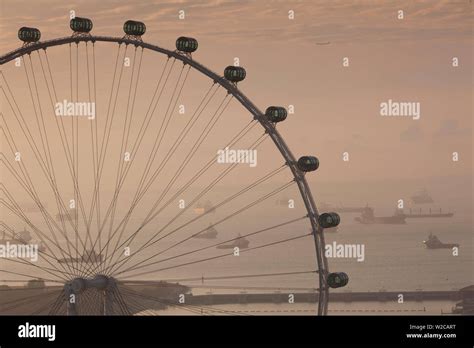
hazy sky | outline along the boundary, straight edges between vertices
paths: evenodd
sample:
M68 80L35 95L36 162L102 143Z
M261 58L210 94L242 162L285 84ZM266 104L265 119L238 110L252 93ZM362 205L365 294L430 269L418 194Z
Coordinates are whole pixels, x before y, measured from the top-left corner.
M472 171L472 6L469 0L447 1L170 1L48 1L1 0L0 43L2 53L18 47L17 31L20 26L39 27L42 33L42 40L69 35L69 10L76 10L76 15L91 18L94 22L93 33L99 35L122 36L122 23L128 19L143 20L147 25L145 41L173 48L176 37L183 35L197 37L200 47L193 57L219 73L238 56L249 76L239 87L263 110L269 105L294 105L295 111L279 129L296 156L309 153L321 158L321 168L318 178L326 180L348 180L470 175ZM421 116L418 121L408 117L381 117L379 104L389 100L420 103ZM459 152L460 161L454 164L451 158L454 151ZM349 154L349 162L342 161L342 154L346 150ZM459 67L452 67L453 56L459 59ZM185 20L178 19L180 9L185 11ZM349 67L343 67L343 57L349 58ZM403 11L404 19L398 19L399 10ZM294 20L289 19L289 11L294 11Z

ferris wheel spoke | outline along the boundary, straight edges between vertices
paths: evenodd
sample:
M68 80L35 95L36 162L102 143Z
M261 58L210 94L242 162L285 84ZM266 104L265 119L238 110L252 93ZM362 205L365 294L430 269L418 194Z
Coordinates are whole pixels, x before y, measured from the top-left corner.
M123 63L120 64L120 72L118 77L117 86L115 92L115 96L113 97L114 84L116 77L117 67L119 54L117 58L114 71L114 76L112 84L111 93L107 109L106 123L104 129L103 142L102 140L101 149L99 154L98 171L98 185L97 190L99 191L100 184L103 172L107 151L111 133L112 125L114 119L117 102L120 89L124 67ZM121 62L124 62L128 49L128 45L126 45ZM99 230L100 234L105 225L108 217L108 214L104 219L104 221ZM113 105L111 108L112 100L113 99ZM105 254L107 256L107 249ZM120 50L120 44L119 49L118 54Z
M43 305L38 307L33 313L32 311L32 315L43 315L48 314L46 315L51 315L51 311L56 305L59 299L62 299L62 294L63 296L64 290L62 289L54 293L50 293L54 296L53 297L52 301L47 301L46 302L44 298L42 298L40 303L43 303Z
M15 200L13 196L9 193L7 188L1 182L1 190L7 197L12 204L12 205L8 204L4 199L0 199L0 203L6 207L10 211L17 216L35 231L39 237L42 243L44 243L44 238L55 245L60 251L64 258L65 254L70 256L70 252L69 254L60 247L59 242L54 232L52 232L53 237L54 241L46 235L33 224L24 213L19 205ZM58 257L52 252L54 258L57 262ZM74 273L70 266L69 268L70 272ZM66 270L64 266L62 266L65 272ZM40 202L38 206L42 206Z
M61 230L54 220L44 207L35 189L24 163L20 160L19 166L24 178L23 180L13 167L4 158L5 156L2 152L2 156L1 160L9 171L22 187L28 194L39 208L54 240L54 244L59 248L64 258L65 257L63 249L59 247L59 242L52 226L53 225L62 235L66 237L69 256L71 255L70 244L67 234L64 230ZM27 223L38 232L39 230L29 221L24 213L20 209L18 204L14 199L12 195L8 193L8 189L2 184L2 190L8 197L10 201L14 204L16 208L20 210L19 216ZM8 135L9 135L14 146L17 148L6 123L5 124L5 128L1 127L3 131L7 130ZM13 152L13 147L6 135L6 138L12 152ZM38 235L43 235L40 231ZM48 238L48 240L52 240Z
M144 119L142 123L133 147L132 148L132 153L135 153L135 147L138 140L139 144L140 144L148 127L148 125L154 112L150 112L153 105L158 103L160 98L162 94L172 68L174 64L175 60L173 62L160 92L157 99L158 91L166 71L170 59L168 58L163 68L152 98L150 102ZM95 204L97 207L97 231L98 229L97 237L92 248L94 250L98 241L99 243L99 249L101 254L104 249L102 246L102 231L100 215L100 206L98 185L98 181L99 180L95 179L96 184L94 190L93 197L95 197L95 201L94 199L91 206L91 212L90 216L92 217L92 213ZM135 158L136 157L132 156L130 163L126 168L123 177L122 181L119 187L119 191L127 174ZM110 205L106 215L105 221L110 213ZM95 79L95 55L94 57L94 81ZM97 125L96 127L96 139L97 137ZM93 85L96 85L95 81ZM98 155L95 156L98 158ZM96 144L97 147L97 141Z
M123 293L122 289L121 288L117 286L118 287L114 287L113 291L113 295L118 303L122 310L122 314L129 315L133 314L132 313L130 310L128 303L124 300Z
M15 262L17 261L24 264L30 265L37 268L48 270L55 272L53 275L58 276L58 273L62 275L66 274L69 275L74 276L74 274L72 273L68 273L68 271L62 265L63 269L64 270L61 270L55 265L51 263L48 259L44 259L47 263L53 267L53 269L43 267L26 260L25 259L23 263L18 260L11 259L7 258L6 260ZM0 226L1 226L6 230L7 230L12 238L14 238L15 234L14 230L9 226L2 221L0 221ZM51 255L44 251L38 250L38 254L41 255L46 256L54 261L58 260L57 256L53 253ZM41 240L42 244L44 241L40 235Z
M111 96L109 100L107 111L106 123L104 128L104 132L103 139L99 156L98 171L99 169L98 178L98 185L100 185L101 178L103 173L103 170L111 132L112 124L114 119L116 106L121 84L124 67L124 63L120 64L120 72L118 78L117 86L116 90L112 108L111 109L112 96L114 88L114 84L117 68L116 70L118 61L116 59L116 66L114 70L114 78L112 83ZM126 56L128 45L126 45L121 62L123 62ZM106 217L102 226L105 226L106 221L108 217ZM119 48L120 51L120 45ZM117 57L118 60L118 54Z
M180 71L179 76L174 87L169 103L159 130L156 136L154 144L149 157L147 161L147 164L138 185L137 192L138 192L147 173L148 167L150 164L150 159L158 150L159 145L162 141L158 142L162 133L163 125L167 119L167 115L172 102L175 97L176 93L179 89L179 85L181 81L181 77L183 73L185 67L184 64ZM111 219L107 241L105 255L105 262L109 259L108 255L109 245L113 238L112 233L113 221ZM116 190L113 198L109 206L102 228L104 227L108 216L114 205L117 199L118 195L118 191ZM163 92L172 71L175 61L174 60L168 72L167 76L160 93L160 97ZM158 98L155 104L152 113L153 115L158 104L159 98ZM181 83L183 83L182 87L184 87L185 80ZM115 235L115 230L113 235Z
M123 164L124 162L122 159L123 153L125 152L124 145L125 138L129 131L128 117L130 104L130 98L131 100L133 82L135 70L136 59L137 47L135 47L132 66L132 71L130 79L126 110L125 115L125 119L123 127L120 149L118 161L118 167L116 175L116 179L114 191L114 196L112 200L111 207L112 211L111 214L109 230L109 237L112 229L116 211L118 196L119 195L118 188L119 182L121 178ZM141 64L141 58L140 60L140 66ZM143 53L143 48L141 52ZM136 95L134 92L134 96ZM133 106L134 100L132 104Z
M204 189L183 209L169 222L156 233L135 252L125 259L120 261L121 265L131 259L132 255L135 255L143 250L147 247L153 244L162 239L162 238L152 243L151 243L154 238L158 235L168 226L186 211L192 204L203 196L208 192L232 170L236 167L236 163L231 165L218 175L219 176ZM137 230L119 247L122 247L126 242L130 242L143 228L147 224L159 215L159 213L166 207L162 207L162 208L153 214L148 220L144 220ZM172 233L207 215L210 212L207 212L197 217L186 224L181 226L175 230L170 233ZM255 141L253 145L256 147L265 139L265 133ZM182 190L178 190L179 193ZM170 200L168 203L172 202Z
M182 163L174 175L165 188L163 192L148 214L145 218L146 222L171 188L192 158L197 151L204 140L217 121L226 109L230 102L231 98L224 104L225 100L226 102L227 94L226 96L203 131L198 139L193 145L190 152L186 156L182 162ZM141 195L142 197L156 179L158 173L157 171L150 180L145 189ZM160 171L165 167L161 166ZM217 111L222 107L221 111Z
M75 167L77 160L75 160L76 156L74 151L75 145L74 143L71 144L73 149L71 155L71 150L69 146L69 142L62 117L54 117L56 126L58 131L64 153L65 153L66 161L75 189L75 200L77 200L82 212L82 217L86 223L85 219L86 215L81 195L76 184L77 178L76 179ZM46 75L44 64L39 52L37 52L43 76L47 89L51 105L53 112L55 109L55 102L58 98L50 65L46 49L44 53L48 75ZM58 214L63 225L65 218L73 227L76 234L78 229L77 222L78 212L75 208L74 215L74 223L67 209L65 209L66 218L62 213ZM58 118L60 119L61 127L59 126ZM49 79L51 82L51 88L49 85ZM54 101L53 98L53 93L54 94Z
M30 220L24 216L21 211L5 202L6 201L0 198L0 203L15 215L19 217L22 220L36 232L40 239L41 243L45 243L43 237L55 244L58 249L60 249L60 251L64 256L65 250L61 249L57 240L53 241L44 234L32 224ZM51 250L52 256L45 252L38 251L40 254L48 256L57 262L58 258ZM62 265L63 271L61 271L47 260L46 261L60 272L67 272L66 268ZM2 221L2 226L7 229L12 229L7 227ZM70 266L69 268L70 272L74 273ZM14 237L13 229L11 233Z
M153 241L157 236L177 218L181 214L178 214L158 231L158 232L137 250L134 254L137 254L145 249L170 235L175 233L185 227L202 218L204 214L199 216L176 228L158 239ZM213 207L216 210L259 185L280 172L284 167L280 167L254 182L245 188L225 199ZM194 237L201 233L210 227L213 227L252 207L254 205L249 205L249 206L240 211L235 212L204 229L200 230L187 238L183 239L164 250L154 255L153 257L160 255L160 254L172 249L177 246ZM225 171L206 188L201 192L204 193L191 201L190 206L199 199L213 187L218 182L234 168L235 168L236 164L234 164ZM253 203L257 204L262 201L258 200ZM266 198L272 197L272 194ZM286 187L287 183L282 187Z
M56 315L60 312L61 308L61 307L65 306L66 300L66 295L64 289L62 289L62 290L57 297L55 301L50 307L50 309L48 315Z
M52 301L46 301L46 299L42 297L40 303L43 303L43 305L38 307L33 313L32 311L32 315L44 315L44 312L45 313L49 314L51 310L56 304L61 297L63 293L62 289L58 291L53 293L48 294L47 297L48 298L52 296Z
M17 121L36 159L48 182L52 188L55 195L58 193L54 189L54 185L50 181L50 176L40 154L35 141L27 124L15 99L4 74L0 72L3 78L8 91L10 93L13 105L6 93L4 88L2 86L2 89L15 118ZM7 123L2 112L2 119L5 127L1 127L6 129L10 137L12 142L14 143L14 137L12 136ZM22 173L23 169L27 172L24 162L24 160L20 161L19 162L20 169L23 165ZM13 106L15 104L18 114ZM24 173L25 179L27 174ZM5 138L8 140L8 137Z
M152 150L148 161L147 162L147 166L138 185L137 191L136 195L138 195L149 173L152 164L157 154L169 124L174 109L185 85L190 70L190 66L186 72L182 82L181 81L181 77L185 69L185 65L183 65L178 78L166 110ZM113 249L114 251L117 247L123 234L126 224L125 224L121 231L117 240L115 248ZM112 231L113 219L111 219L110 227L109 232L109 238ZM112 259L112 255L109 259Z
M177 60L174 60L169 70L166 78L161 90L159 98L157 99L152 112L151 115L153 115L159 100L163 92L173 68L174 64ZM114 199L112 199L112 200L108 207L106 215L99 230L99 233L102 233L103 228L104 228L112 209L112 205L114 201ZM110 232L107 239L107 241L105 255L108 255L108 250L110 239L111 241ZM101 254L102 252L104 250L101 250Z
M195 264L223 258L223 257L234 256L233 250L232 252L209 257L187 262L154 270L151 270L134 274L127 277L133 277L140 276L148 274L155 274L167 270L174 269ZM240 250L240 253L244 253L269 247L279 244L286 243L303 238L305 238L312 235L312 232L307 234L301 235L294 237L284 239L265 244L250 248L242 250ZM115 275L122 274L120 272Z
M208 123L208 126L204 128L203 132L196 142L192 147L191 150L185 158L175 174L151 209L144 221L146 221L152 212L156 209L158 205L171 188L173 184L182 172L188 162L197 150L202 142L202 138L203 134L206 134L206 131L210 131L209 124L214 120L222 115L230 101L230 98L226 104L227 94L219 105L211 119ZM165 166L161 165L155 172L149 181L144 189L139 193L141 186L139 183L139 188L137 189L137 193L130 209L130 214L127 214L127 219L123 225L122 230L121 236L130 218L131 213L138 203L143 197L152 184L156 179L161 170ZM147 171L142 178L142 179L147 175ZM115 248L116 251L118 245L118 241ZM132 242L134 237L131 238ZM145 182L143 180L141 183Z
M64 259L65 255L71 256L71 252L67 253L65 250L60 247L56 234L50 224L48 219L53 221L51 216L46 212L42 204L31 190L19 177L17 172L12 168L9 165L3 158L4 156L2 152L2 157L0 160L12 174L25 191L28 193L35 203L40 209L46 222L53 237L54 241L48 237L30 221L19 205L15 200L3 183L0 184L2 192L6 195L8 199L12 204L12 205L7 204L2 198L2 204L4 205L24 222L32 228L36 233L39 237L42 243L45 243L44 238L53 243L60 251ZM52 252L54 259L58 259L56 255ZM62 266L65 271L67 270ZM72 272L71 267L69 270ZM68 248L69 250L69 243Z
M78 143L74 145L74 138L79 142L79 127L77 118L72 118L72 125L73 159L72 172L74 188L74 199L78 204L81 210L84 223L86 223L86 217L82 197L79 190L79 168ZM81 239L78 229L78 219L79 209L75 208L73 213L74 217L75 245L77 250L79 247L78 242L80 241L83 246L87 243L87 236L85 242ZM34 72L33 63L30 55L29 57L32 74L37 96L40 113L46 138L46 128L44 126L44 119L39 96L36 79ZM76 46L76 102L79 98L79 88L78 90L79 77L78 68L79 64L78 60L78 43ZM53 164L51 159L51 174L50 172L51 180L55 186L55 190L58 194L58 197L61 197L56 182L56 178ZM44 71L40 54L37 52L41 67L42 67L43 75L45 79L46 85L48 85ZM51 153L49 143L46 139L46 143L50 157L51 157ZM67 217L70 217L70 213L66 210ZM71 88L71 101L73 101L72 95L73 93ZM75 123L75 138L74 135L74 121ZM60 212L60 218L63 219L63 218ZM51 105L54 111L53 103ZM72 82L72 74L71 76L71 84ZM71 66L71 72L72 70L72 64Z
M217 308L200 305L184 304L177 304L167 299L163 299L155 297L156 296L147 295L140 293L129 288L128 287L126 292L130 295L141 299L154 301L159 303L168 307L169 306L177 308L183 309L192 313L202 315L209 314L207 315L212 315L211 313L225 314L240 315L244 314L234 311L226 310L221 308Z
M34 316L35 312L44 307L44 302L52 296L57 297L57 292L59 291L55 291L47 294L40 293L38 294L32 295L15 300L8 303L9 306L4 307L0 307L0 312L4 314L8 313L9 311L13 311L25 306L28 306ZM39 305L39 307L34 312L35 305ZM48 304L49 306L49 301Z
M159 170L166 164L176 150L179 145L184 139L187 134L204 110L219 88L219 86L216 88L210 97L209 96L216 83L213 83L195 110L192 116L168 152L163 161L161 165L158 169ZM129 210L122 220L117 228L112 235L111 238L115 236L118 230L122 225L128 221L134 208L138 202L134 201L131 205ZM127 167L121 185L123 185L124 181L129 169L131 168L132 162ZM201 107L204 103L204 106L201 110ZM135 150L135 144L133 148ZM132 152L136 152L133 149ZM138 147L140 143L139 141ZM156 175L153 176L156 177ZM129 239L126 240L129 241Z
M103 134L98 158L97 173L97 185L96 189L94 193L97 194L98 202L97 208L99 209L100 205L100 184L104 166L105 160L106 151L108 146L112 124L114 117L115 106L117 101L118 93L120 89L120 84L123 71L124 64L120 64L121 66L116 89L115 98L114 96L115 86L115 82L117 79L117 69L120 53L121 46L119 43L118 47L113 76L112 83L109 96L106 116ZM121 61L123 62L129 45L126 45ZM112 107L112 100L114 100L114 104ZM98 230L101 231L102 227ZM105 150L103 149L105 144ZM98 220L100 224L100 219L98 219ZM106 217L104 223L105 225Z
M141 300L146 300L159 303L161 305L166 306L164 307L171 306L177 308L179 308L192 313L196 314L200 314L202 312L194 306L180 304L180 305L171 302L171 301L164 299L158 298L153 296L142 294L136 291L126 288L124 292L125 293L129 296L131 296Z
M280 192L291 186L294 182L289 182L258 199L238 210L232 213L221 219L217 222L211 225L212 228L238 215L252 207L262 202ZM167 234L152 242L151 241L155 238L157 234L156 234L143 245L135 252L128 257L119 262L120 264L115 271L114 274L120 274L120 272L117 272L126 262L130 260L132 256L136 255L145 249L156 243L162 239L176 232L186 226L195 221L203 215L198 216L198 217L191 220L175 229L171 231ZM168 250L190 239L190 236L178 242L170 248L166 250ZM206 228L199 231L196 235L206 230ZM154 254L153 256L160 255L158 254Z
M229 280L233 279L254 278L277 277L281 276L296 275L301 275L318 273L318 270L306 270L302 271L281 272L267 273L238 274L229 275L207 276L203 275L198 277L176 278L162 278L158 281L148 280L135 280L127 278L119 278L121 283L127 285L146 285L155 286L160 284L164 282L170 282L174 283L179 282L194 282L199 281L203 285L205 281L216 280Z
M42 159L42 157L26 121L25 120L6 79L5 75L1 72L3 78L6 86L11 96L13 103L11 102L3 88L2 89L17 121L37 161L55 196L55 198L59 203L59 214L61 215L63 210L70 218L70 216L58 191L55 183L47 166ZM24 159L18 164L25 169L25 178L29 178L24 162ZM59 230L61 230L54 221L50 218L53 225ZM5 120L4 123L6 128L8 131L8 124ZM49 226L48 219L45 217L46 222ZM72 227L74 228L72 221L69 221ZM31 187L35 186L31 183L31 179L30 180ZM61 233L66 234L65 229ZM44 215L44 209L41 209L41 210ZM17 112L13 106L15 104ZM26 63L25 65L25 73L26 71ZM13 142L13 137L11 137L11 138Z
M215 179L195 197L191 201L188 205L177 214L166 224L136 251L126 258L121 261L117 260L116 264L122 266L125 262L129 261L132 255L136 255L151 245L154 244L170 234L174 233L177 231L193 222L199 220L211 212L206 212L185 224L177 228L166 235L153 242L152 241L167 227L184 213L193 204L201 198L223 179L230 171L235 168L237 164L233 164L227 168ZM172 202L176 197L173 197L148 220L143 222L130 238L124 242L120 247L121 247L131 240L141 231L143 227L159 215L162 210ZM265 139L263 135L254 143L256 147ZM222 204L218 204L214 209L215 212ZM175 196L176 196L185 190L180 189ZM108 271L112 273L112 270Z
M233 242L241 238L252 236L266 232L295 223L307 218L307 215L299 218L294 219L275 225L242 235L239 237L228 239L224 241L199 248L183 253L169 257L140 266L139 265L144 263L161 254L172 249L177 246L194 237L198 235L207 229L214 227L213 223L205 229L201 230L186 238L161 251L150 257L144 260L132 267L126 269L117 274L123 273L137 269L176 259L192 254L213 248L226 244Z

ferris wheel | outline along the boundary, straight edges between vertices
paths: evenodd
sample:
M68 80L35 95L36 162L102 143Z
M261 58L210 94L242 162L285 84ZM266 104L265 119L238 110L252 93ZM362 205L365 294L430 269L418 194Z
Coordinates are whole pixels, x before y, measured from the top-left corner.
M70 20L71 36L42 41L39 29L22 27L17 35L23 43L21 47L0 57L2 98L1 244L10 255L0 258L0 314L130 315L135 314L246 314L232 304L250 294L256 302L278 295L291 295L293 303L304 296L317 304L317 315L327 314L329 289L343 287L349 282L344 272L330 273L325 255L324 228L336 227L341 220L336 213L319 213L305 177L319 168L319 159L309 154L295 157L276 128L288 118L287 107L269 105L263 113L239 88L247 73L242 66L227 66L221 76L194 60L199 42L191 37L178 37L174 51L141 40L147 29L143 22L129 20L123 25L124 35L119 37L93 35L91 19L76 17Z

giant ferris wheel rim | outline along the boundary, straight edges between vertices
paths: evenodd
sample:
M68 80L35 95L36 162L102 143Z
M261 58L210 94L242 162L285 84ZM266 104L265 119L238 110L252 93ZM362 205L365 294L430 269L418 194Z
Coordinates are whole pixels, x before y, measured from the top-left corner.
M327 276L329 272L327 260L324 252L325 246L323 230L318 221L319 214L312 194L304 174L297 167L295 157L274 125L265 117L263 112L234 84L197 61L190 56L133 38L89 35L70 36L32 43L24 46L0 56L0 66L15 59L39 50L74 43L87 42L106 42L131 45L166 55L170 58L174 58L190 66L224 88L238 100L241 105L249 111L265 130L272 140L285 160L293 175L305 205L312 228L315 245L315 249L319 279L319 293L318 314L323 315L327 314L329 291L326 281Z

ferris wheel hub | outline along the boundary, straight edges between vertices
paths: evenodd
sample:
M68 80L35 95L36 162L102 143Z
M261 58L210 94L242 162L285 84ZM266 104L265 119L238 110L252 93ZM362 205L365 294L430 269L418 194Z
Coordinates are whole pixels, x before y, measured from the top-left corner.
M89 289L105 290L115 283L115 280L111 277L104 275L99 274L92 278L87 278L79 277L74 279L70 282L65 285L71 288L73 293L77 294Z

